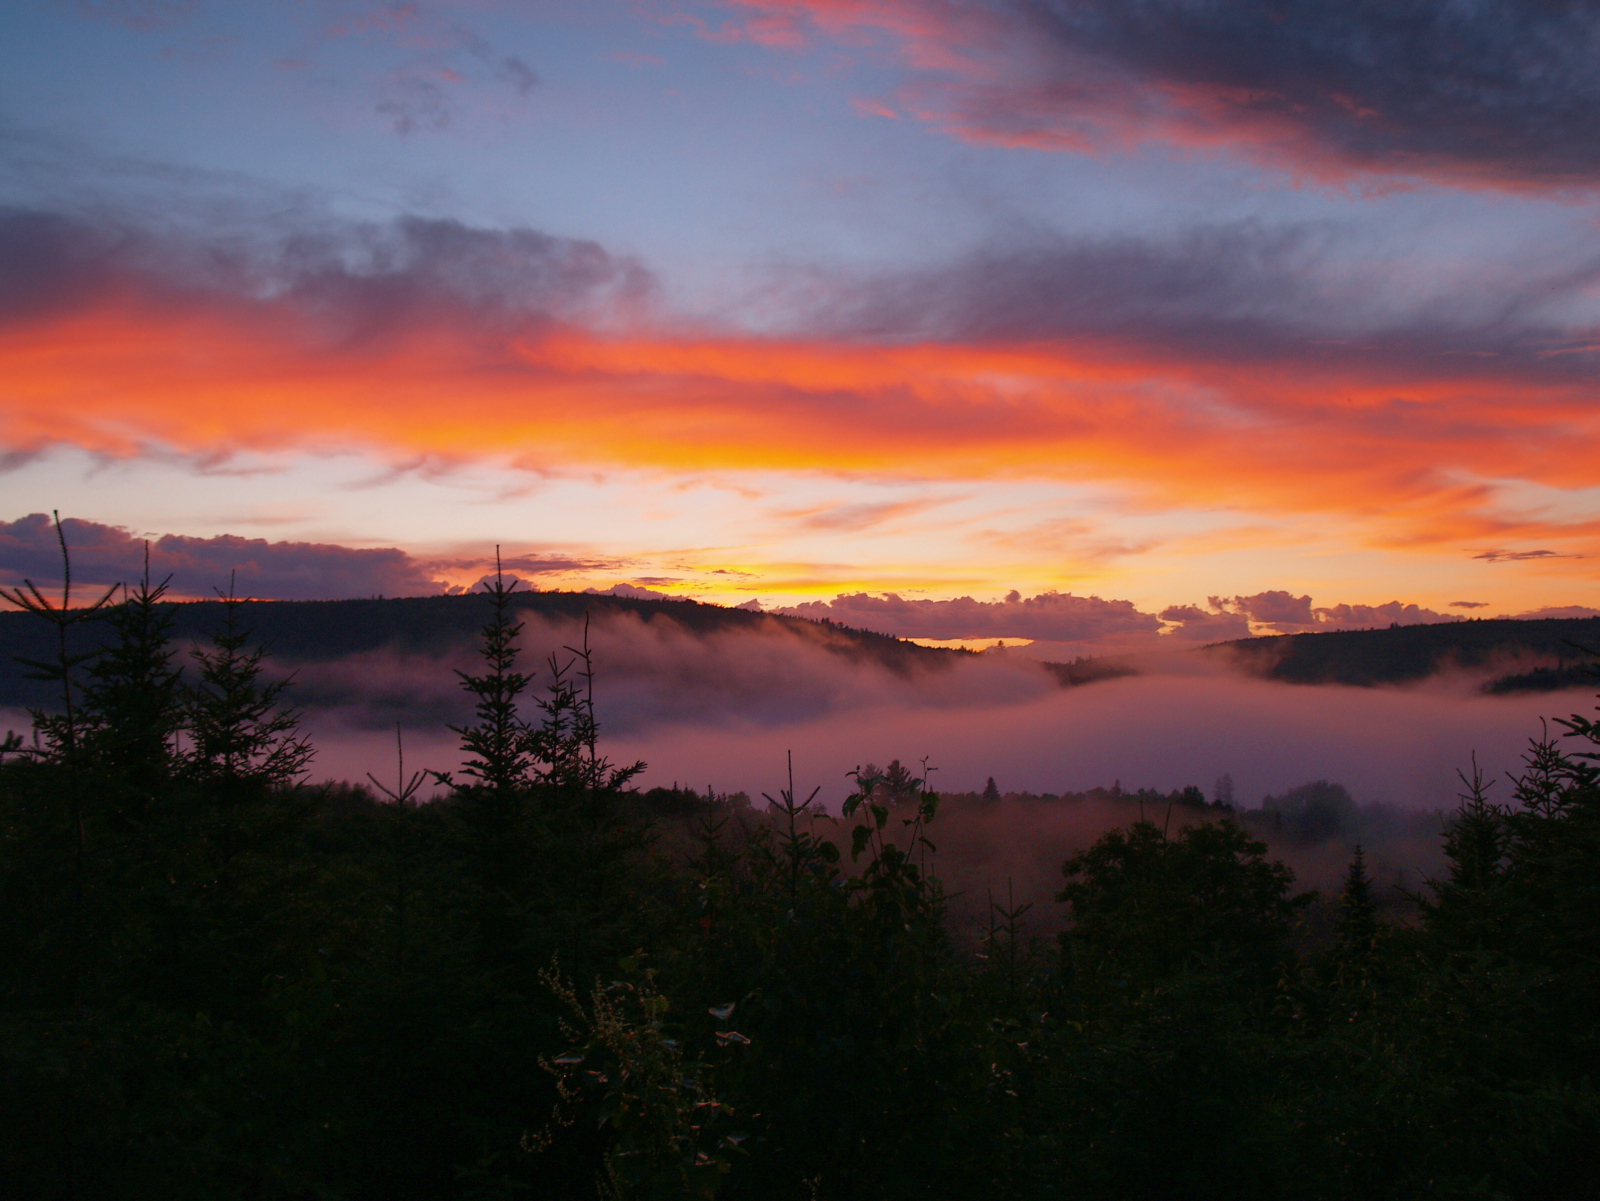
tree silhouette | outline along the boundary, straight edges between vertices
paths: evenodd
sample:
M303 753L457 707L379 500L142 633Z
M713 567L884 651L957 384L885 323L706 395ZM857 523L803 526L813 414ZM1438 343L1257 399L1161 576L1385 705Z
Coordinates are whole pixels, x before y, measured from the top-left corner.
M1378 929L1376 905L1362 847L1358 844L1354 849L1339 899L1337 916L1335 920L1336 955L1342 962L1355 963L1370 958Z

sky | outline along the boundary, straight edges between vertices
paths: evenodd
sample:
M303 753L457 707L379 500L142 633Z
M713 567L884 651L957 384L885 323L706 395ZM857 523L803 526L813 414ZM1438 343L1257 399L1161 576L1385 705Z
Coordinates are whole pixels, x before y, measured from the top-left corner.
M538 586L632 590L791 610L933 641L1031 640L1089 648L1476 616L1592 611L1600 552L1600 4L1541 0L433 0L14 0L0 9L0 576L50 573L53 509L108 580L151 545L181 591L202 596L235 571L258 596L397 595L472 586L500 550L511 569Z

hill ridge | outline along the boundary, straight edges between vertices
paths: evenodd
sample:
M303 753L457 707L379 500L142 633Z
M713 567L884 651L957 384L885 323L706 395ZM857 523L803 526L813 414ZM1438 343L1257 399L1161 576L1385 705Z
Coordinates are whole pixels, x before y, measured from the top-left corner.
M450 596L349 598L336 600L244 600L243 624L276 660L290 666L328 661L389 648L408 654L436 655L471 643L489 615L483 593ZM629 614L645 622L668 619L696 634L778 627L816 641L832 653L857 661L872 661L900 674L952 664L972 652L926 647L888 635L817 620L680 599L631 598L580 592L520 590L512 595L512 609L521 616L578 621L586 616ZM36 615L14 610L0 613L0 705L35 705L49 702L50 690L37 681L26 680L17 656L39 658L49 629ZM185 644L203 639L222 622L222 600L167 602L174 615L174 640ZM75 650L89 649L104 640L103 628L87 623L74 628Z
M1600 617L1583 618L1496 618L1362 630L1323 631L1251 638L1209 645L1201 653L1231 655L1249 673L1287 683L1336 683L1367 686L1413 682L1450 668L1488 668L1520 658L1530 661L1525 669L1498 677L1485 686L1493 691L1517 691L1516 681L1527 679L1531 688L1575 686L1582 682L1580 672L1600 654Z

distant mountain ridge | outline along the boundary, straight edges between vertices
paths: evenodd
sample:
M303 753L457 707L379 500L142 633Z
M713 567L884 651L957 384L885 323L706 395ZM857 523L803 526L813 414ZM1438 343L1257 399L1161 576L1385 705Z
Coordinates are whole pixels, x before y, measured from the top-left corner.
M322 601L244 601L242 623L275 659L288 666L333 661L357 654L388 649L407 655L437 655L474 642L490 611L484 593L467 595ZM898 673L950 665L972 652L926 647L890 636L806 619L682 600L637 599L590 593L518 591L511 602L518 616L581 622L586 614L598 619L626 613L645 623L668 619L697 635L769 629L775 624L853 662L872 662ZM38 705L54 698L54 687L28 679L17 658L53 658L53 632L42 619L24 611L0 611L0 706ZM200 642L222 623L222 601L172 602L175 641L182 643ZM105 628L89 623L74 628L75 650L91 649L107 638Z
M1510 669L1485 685L1487 691L1500 693L1529 690L1544 690L1600 684L1588 671L1600 652L1600 617L1588 618L1493 619L1370 630L1307 633L1246 639L1203 647L1203 654L1227 656L1250 674L1288 683L1370 686L1414 682L1448 669Z
M1209 645L1186 653L1223 658L1251 675L1286 683L1376 686L1412 683L1447 669L1505 669L1483 686L1493 693L1600 686L1591 666L1600 650L1600 618L1470 620L1456 623L1259 637ZM440 655L473 643L489 612L482 593L468 595L323 601L245 601L242 621L277 660L290 668L388 649L403 655ZM523 617L575 621L629 615L642 622L669 621L698 636L781 628L849 661L874 664L900 674L952 666L974 652L925 646L888 635L825 622L685 600L632 598L590 593L527 591L514 594L512 607ZM49 627L32 613L0 611L0 707L49 704L54 688L28 678L17 657L48 658L54 654ZM1065 663L1039 662L1065 688L1141 673L1137 656L1108 656ZM174 602L174 638L182 644L203 640L222 620L221 601ZM76 649L89 649L105 639L105 631L92 625L75 628Z

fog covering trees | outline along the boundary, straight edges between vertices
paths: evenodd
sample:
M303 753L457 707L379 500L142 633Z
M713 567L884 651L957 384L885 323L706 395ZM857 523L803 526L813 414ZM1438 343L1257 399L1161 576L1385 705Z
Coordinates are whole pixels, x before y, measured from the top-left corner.
M925 767L860 768L837 818L791 780L757 808L738 798L631 786L637 769L604 758L585 645L525 673L504 584L484 593L483 671L461 677L477 717L459 730L466 770L434 778L441 797L419 805L416 773L392 789L303 783L310 752L284 690L260 682L261 652L233 615L192 655L173 648L160 584L147 579L83 617L39 596L41 663L65 700L35 715L37 738L7 741L0 773L0 1171L8 1196L51 1198L782 1198L1587 1197L1600 1159L1600 769L1600 725L1577 716L1535 739L1510 792L1468 771L1463 802L1443 833L1448 869L1401 908L1382 904L1358 850L1338 896L1315 901L1226 808L1195 799L1112 831L1062 865L1059 938L1029 936L1030 905L994 901L976 937L954 925L934 865L939 803ZM1286 821L1337 821L1348 802L1323 786L1279 804ZM80 660L45 622L99 620L105 650Z

